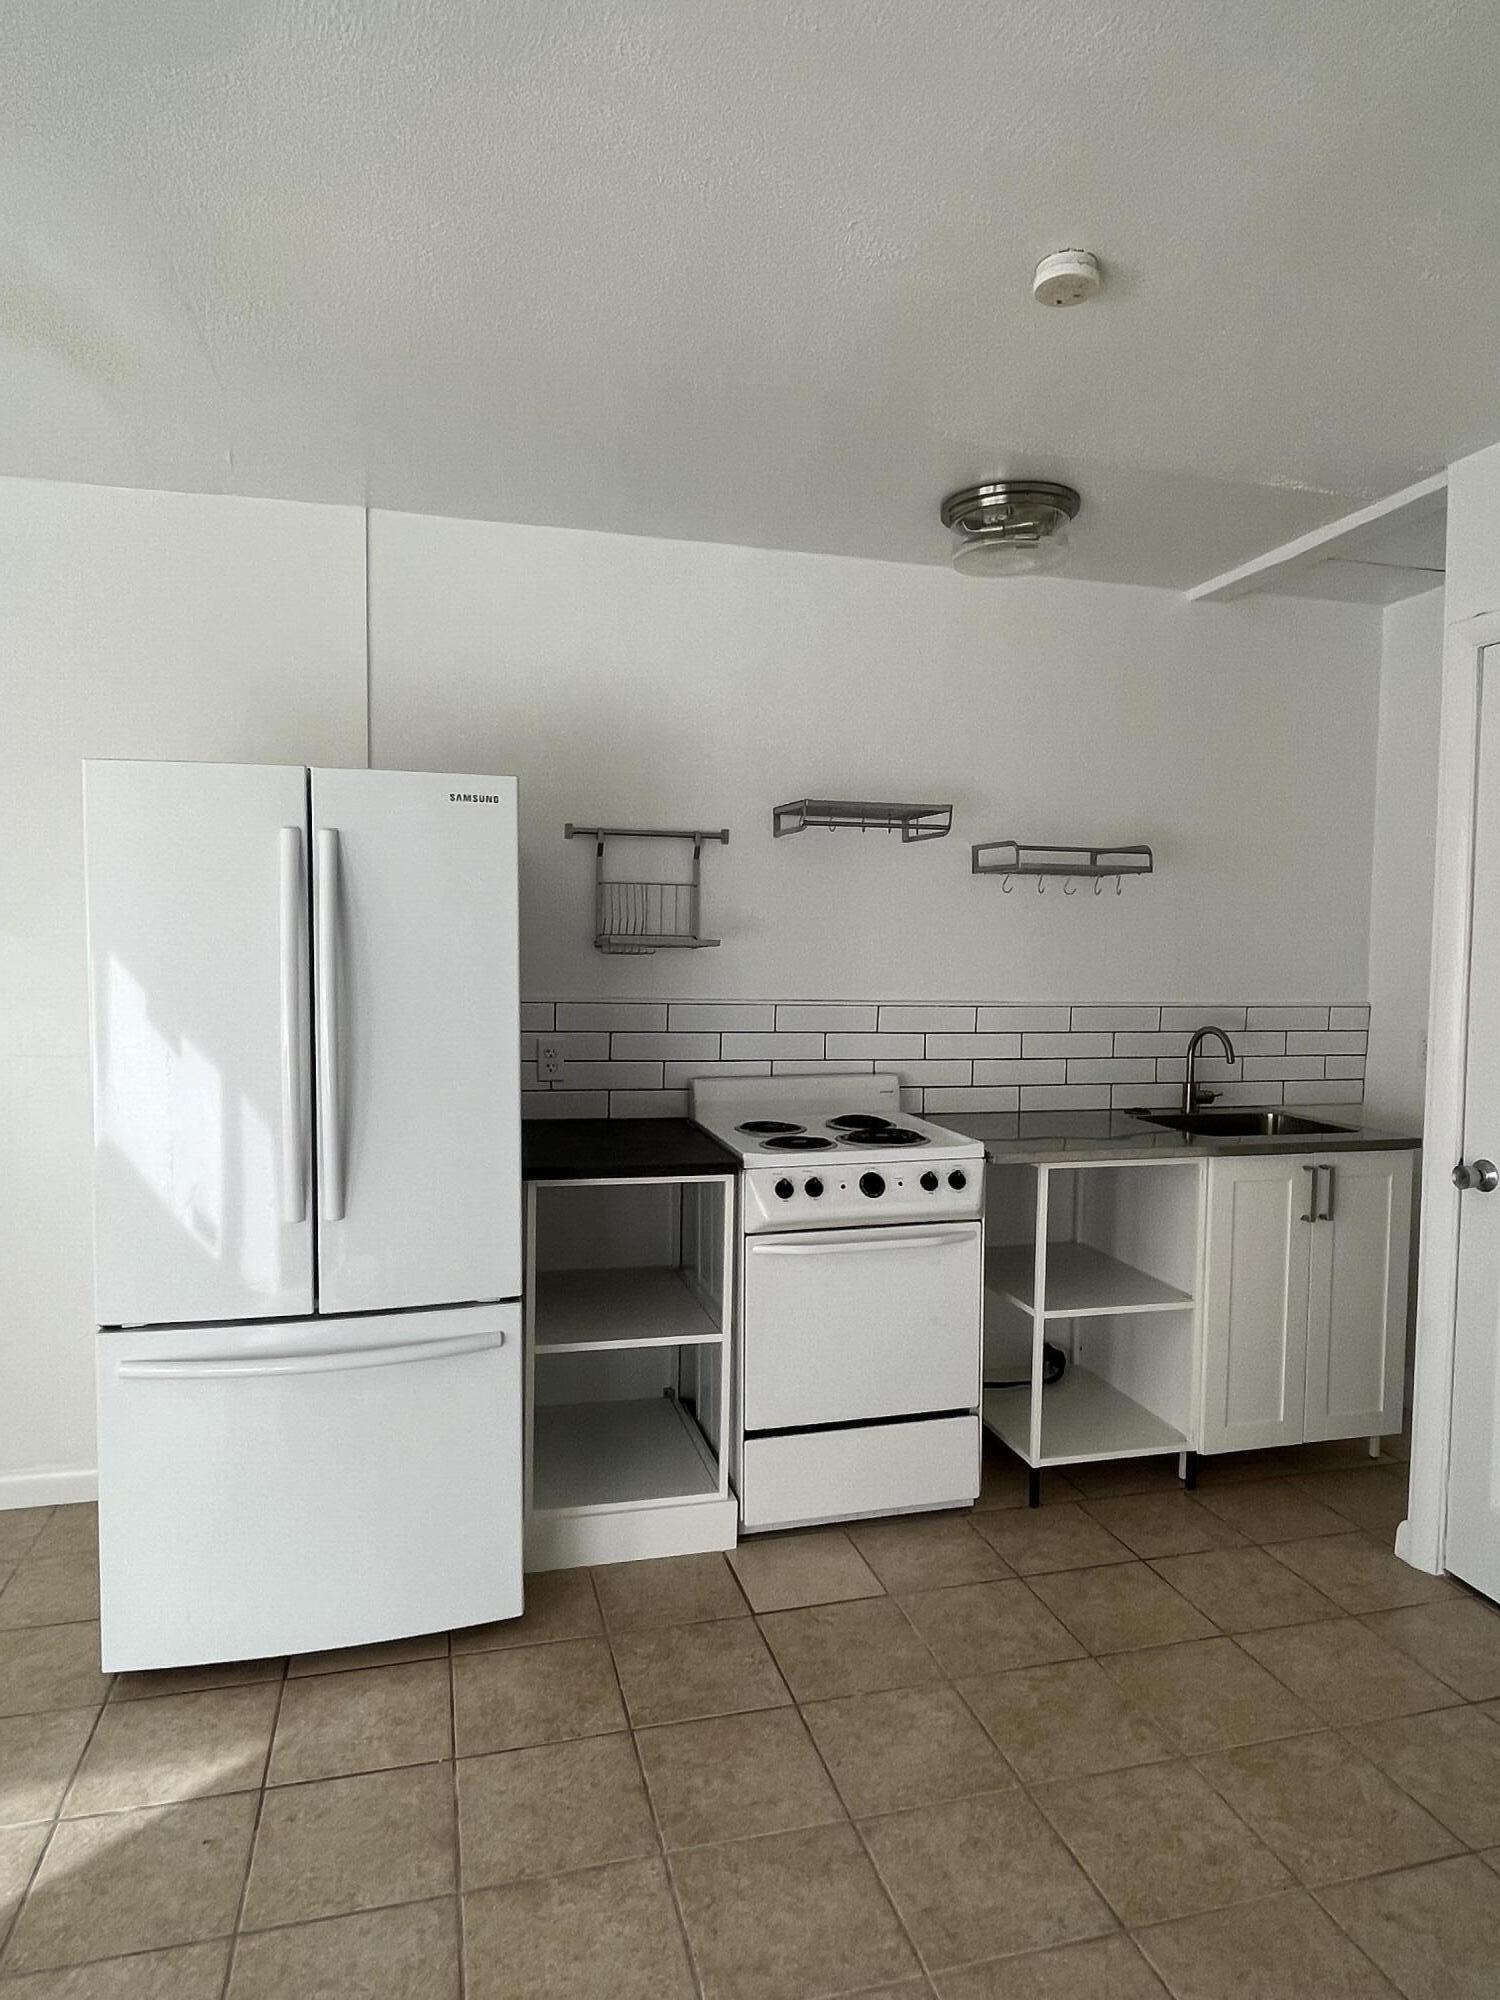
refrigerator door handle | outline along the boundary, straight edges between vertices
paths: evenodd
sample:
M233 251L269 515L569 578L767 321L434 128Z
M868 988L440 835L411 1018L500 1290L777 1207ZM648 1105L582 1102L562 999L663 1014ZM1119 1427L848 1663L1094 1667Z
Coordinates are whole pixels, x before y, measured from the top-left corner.
M124 1360L115 1369L119 1379L214 1379L331 1373L448 1359L500 1349L504 1343L503 1332L494 1331L455 1336L437 1341L420 1341L332 1351L221 1358L178 1357Z
M339 949L341 879L341 848L337 829L321 827L316 836L317 888L317 963L315 976L320 1097L318 1125L319 1139L319 1193L321 1218L330 1222L342 1220L345 1212L344 1161L342 1135L343 1113L340 1088L338 1023L340 1002Z
M306 1095L303 1071L303 1011L302 948L304 913L303 832L300 826L282 826L279 844L279 977L281 1078L282 1218L285 1223L298 1224L307 1218L308 1193L306 1169Z

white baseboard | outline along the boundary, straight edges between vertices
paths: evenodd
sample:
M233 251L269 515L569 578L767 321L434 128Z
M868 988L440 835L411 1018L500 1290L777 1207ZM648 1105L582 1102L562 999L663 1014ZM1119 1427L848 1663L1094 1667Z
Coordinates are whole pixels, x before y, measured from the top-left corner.
M94 1468L48 1468L22 1473L0 1475L0 1510L40 1507L94 1501L97 1496L97 1474Z

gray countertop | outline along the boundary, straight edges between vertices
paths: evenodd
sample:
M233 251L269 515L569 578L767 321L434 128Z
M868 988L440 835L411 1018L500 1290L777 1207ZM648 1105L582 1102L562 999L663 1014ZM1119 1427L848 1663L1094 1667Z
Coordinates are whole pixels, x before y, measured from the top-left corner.
M1165 1161L1239 1155L1295 1155L1350 1150L1419 1150L1420 1136L1385 1132L1358 1123L1359 1107L1296 1105L1295 1114L1337 1126L1337 1131L1280 1135L1188 1135L1150 1123L1126 1111L936 1114L940 1124L984 1144L988 1160L995 1163L1066 1164L1074 1161L1104 1159Z

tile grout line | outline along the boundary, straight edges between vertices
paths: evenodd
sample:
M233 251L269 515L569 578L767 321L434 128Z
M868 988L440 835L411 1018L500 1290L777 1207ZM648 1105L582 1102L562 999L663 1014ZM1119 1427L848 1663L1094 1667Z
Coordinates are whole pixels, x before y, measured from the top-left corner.
M110 1675L104 1698L99 1704L78 1755L60 1792L53 1812L48 1820L31 1824L46 1823L47 1831L9 1921L0 1932L0 1974L8 1978L6 1963L11 1944L32 1894L63 1817L63 1808L102 1721L110 1689L116 1677ZM66 1709L41 1713L67 1713Z
M278 1679L271 1728L267 1738L265 1757L246 1857L245 1870L231 1928L231 1937L220 1992L220 2000L228 2000L238 1949L238 1943L248 1898L248 1893L264 1813L269 1776L290 1669L289 1657Z
M458 2000L466 2000L468 1988L468 1948L464 1882L462 1821L459 1799L459 1771L456 1685L451 1631L447 1636L446 1660L451 1760L451 1794L454 1849L453 1858L453 1878L456 1907Z

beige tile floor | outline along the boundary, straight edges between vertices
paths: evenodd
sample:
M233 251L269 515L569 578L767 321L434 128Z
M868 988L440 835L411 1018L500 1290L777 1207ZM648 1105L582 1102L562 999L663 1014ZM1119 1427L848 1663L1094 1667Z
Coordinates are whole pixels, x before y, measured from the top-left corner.
M1372 1464L1357 1446L1208 1463L1195 1498L1159 1463L1112 1465L1047 1479L1043 1509L1026 1511L1020 1467L997 1454L976 1511L752 1541L734 1553L535 1577L522 1622L340 1654L109 1680L97 1671L91 1510L0 1514L0 2000L792 2000L876 1994L935 2000L1493 2000L1500 1992L1500 1614L1464 1590L1405 1570L1388 1552L1406 1486L1399 1450Z

